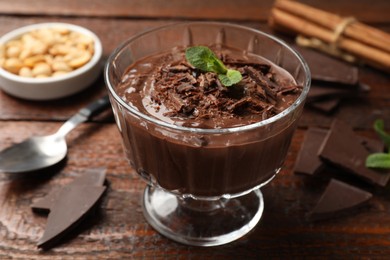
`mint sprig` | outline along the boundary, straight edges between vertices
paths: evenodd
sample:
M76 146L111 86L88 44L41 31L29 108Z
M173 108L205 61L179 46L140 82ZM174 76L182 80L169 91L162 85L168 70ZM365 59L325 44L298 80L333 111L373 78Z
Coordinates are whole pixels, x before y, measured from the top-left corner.
M387 153L374 153L369 155L366 159L366 167L372 168L389 169L390 169L390 135L385 131L384 126L384 121L382 120L376 120L374 123L374 128L376 132L384 143L386 147L387 151Z
M387 132L386 134L384 127L385 129L384 121L380 119L379 119L374 122L374 128L376 132L384 143L387 148L389 149L390 147L390 136Z
M228 69L218 57L214 54L212 50L205 46L193 46L195 47L190 47L186 49L185 55L188 62L194 67L203 71L217 73L220 81L224 86L228 87L238 83L242 80L242 76L240 72L232 69Z

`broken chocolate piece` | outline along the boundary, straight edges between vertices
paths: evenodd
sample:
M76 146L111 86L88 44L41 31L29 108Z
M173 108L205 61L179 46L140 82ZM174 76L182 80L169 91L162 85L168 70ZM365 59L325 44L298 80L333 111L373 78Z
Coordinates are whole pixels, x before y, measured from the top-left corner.
M306 133L294 167L294 171L297 173L312 175L316 174L321 171L324 167L324 162L318 157L318 152L328 132L328 130L317 128L309 128ZM383 143L379 140L366 137L362 136L357 136L359 142L362 147L369 153L383 152L385 147Z
M332 98L345 98L358 97L362 93L367 91L368 86L363 84L353 85L345 85L341 86L336 84L325 84L313 83L309 91L307 98L307 102L312 102Z
M297 158L294 169L295 172L304 174L313 175L319 171L324 167L323 163L320 159L317 154L320 146L325 138L327 134L327 130L322 129L318 128L309 128L305 135L304 140Z
M88 170L81 176L75 179L71 184L72 185L86 185L101 186L104 184L105 176L105 171L107 171L103 168L95 168L97 169L92 169ZM58 197L61 190L56 190L56 189L51 191L48 195L33 203L30 207L35 211L49 212L51 207L55 204L58 198Z
M371 193L367 192L340 181L333 179L331 180L315 207L309 215L311 219L316 219L330 217L337 213L337 214L354 209L363 205L372 197Z
M336 97L338 97L336 98L357 96L358 90L357 88L345 88L339 87L331 85L322 85L312 84L312 85L307 96L307 102L311 102L328 98Z
M308 107L313 108L318 111L328 114L332 113L338 106L341 102L341 98L347 98L360 96L365 92L369 91L370 87L359 82L358 68L357 67L329 56L322 53L298 46L294 46L302 55L304 57L310 68L312 79L312 85L307 97L307 101Z
M331 113L337 108L341 101L341 99L336 97L334 97L332 98L327 99L312 101L314 102L307 102L307 104L308 106L328 114Z
M355 134L350 126L339 120L335 120L332 124L331 128L319 150L319 156L326 161L339 167L372 184L376 184L382 186L386 185L390 178L390 173L379 172L365 167L365 161L369 153L362 145L359 137Z
M369 86L363 84L351 85L345 85L324 83L320 83L316 82L318 83L313 83L309 91L306 102L309 107L314 108L322 112L327 113L331 113L339 104L343 98L359 97L363 93L369 91Z
M370 154L373 153L377 153L384 152L385 148L384 142L383 142L378 139L374 139L362 136L359 136L360 140L361 143Z
M37 245L39 248L47 249L55 244L62 236L66 234L78 224L90 211L96 204L106 189L103 185L105 177L105 169L100 168L98 169L94 169L87 172L68 185L59 190L51 191L46 197L30 206L35 210L49 210L50 212L44 233Z
M299 46L295 46L308 64L310 68L312 79L314 81L330 82L349 85L356 85L358 82L358 71L357 67L342 61L336 59L315 51L305 48Z

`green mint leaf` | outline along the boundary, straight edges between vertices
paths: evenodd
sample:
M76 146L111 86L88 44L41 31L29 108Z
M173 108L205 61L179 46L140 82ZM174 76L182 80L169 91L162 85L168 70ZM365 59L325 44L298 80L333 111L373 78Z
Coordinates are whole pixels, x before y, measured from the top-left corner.
M390 169L390 154L384 153L376 153L369 155L366 159L366 167L373 168L379 168L386 169Z
M242 76L240 72L236 70L234 70L228 69L226 74L219 74L218 77L222 84L227 87L236 84L242 80Z
M242 80L242 76L240 72L236 70L227 69L223 63L208 47L202 46L193 46L195 47L190 47L186 49L185 55L188 62L193 66L198 69L208 72L213 72L218 74L218 77L222 84L227 87L236 84Z
M223 63L216 56L208 47L202 46L193 46L195 47L190 47L186 49L186 51L185 55L188 62L193 66L199 69L204 71L217 73L220 74L225 74L227 70Z
M221 60L219 60L216 56L215 59L212 64L213 64L210 68L210 69L219 74L223 74L227 73L227 69L224 64L223 64Z
M385 132L384 121L380 119L379 119L374 122L374 128L377 133L384 143L389 151L390 149L390 136L389 134Z

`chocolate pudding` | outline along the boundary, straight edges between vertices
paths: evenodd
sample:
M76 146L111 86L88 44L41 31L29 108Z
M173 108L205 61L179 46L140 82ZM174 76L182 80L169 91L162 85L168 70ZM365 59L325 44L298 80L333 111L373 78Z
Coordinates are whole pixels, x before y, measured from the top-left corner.
M291 106L301 93L302 89L288 72L263 58L230 48L210 46L219 59L230 69L238 70L242 76L241 81L231 86L223 86L215 72L204 72L194 67L186 60L184 48L176 48L171 51L147 57L134 63L127 69L115 90L118 96L133 109L144 114L147 118L141 118L128 113L118 106L113 106L115 112L121 116L115 116L124 142L125 151L132 166L146 179L169 191L197 196L220 196L224 194L237 194L261 185L272 178L279 170L285 158L302 105L298 107L287 120L279 120L276 116ZM265 120L272 121L259 127L251 127Z

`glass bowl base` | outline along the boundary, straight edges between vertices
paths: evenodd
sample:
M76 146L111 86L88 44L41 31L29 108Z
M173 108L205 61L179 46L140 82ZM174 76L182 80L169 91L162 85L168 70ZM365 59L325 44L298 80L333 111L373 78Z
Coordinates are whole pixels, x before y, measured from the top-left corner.
M245 195L229 199L223 198L216 200L206 200L183 197L175 195L158 187L148 185L145 189L143 200L143 212L146 219L153 228L163 235L177 242L189 245L200 246L215 246L225 244L238 239L246 234L253 229L260 220L264 207L263 197L260 189L256 189Z

